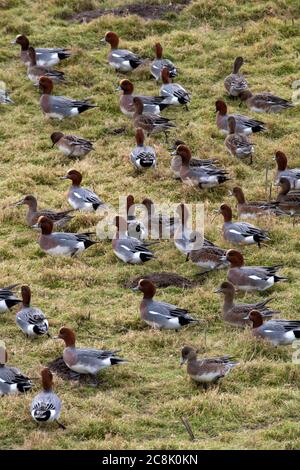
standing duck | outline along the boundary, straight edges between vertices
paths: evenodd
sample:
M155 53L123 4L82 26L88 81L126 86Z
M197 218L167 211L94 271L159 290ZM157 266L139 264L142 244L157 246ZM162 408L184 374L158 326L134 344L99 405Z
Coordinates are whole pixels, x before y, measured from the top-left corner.
M57 64L61 61L71 56L71 52L65 48L34 48L37 56L37 65L44 67L51 67ZM19 44L21 47L21 59L28 67L30 64L29 50L30 44L28 38L24 35L20 34L12 42L12 44Z
M0 396L11 394L22 393L29 391L32 387L32 383L30 379L26 376L22 374L20 370L14 367L6 366L8 358L7 352L3 345L0 348Z
M65 80L63 72L55 70L45 67L37 65L37 56L34 48L29 46L28 52L28 56L30 62L27 69L27 77L33 82L35 86L38 86L40 77L45 76L51 79L55 83L60 83Z
M187 325L197 323L200 321L191 317L188 310L180 308L174 305L160 301L153 300L156 290L155 285L150 280L142 279L139 282L137 287L133 288L134 291L141 291L143 294L143 299L140 305L140 311L141 319L153 328L162 329L173 329L178 330Z
M26 336L35 338L47 334L49 337L48 328L49 326L48 321L43 312L38 308L30 306L31 296L31 291L29 286L23 285L21 288L22 300L22 304L20 309L16 315L16 323Z
M129 117L133 117L135 110L133 100L134 96L140 98L143 104L143 113L158 114L169 105L165 103L165 98L162 96L148 96L133 95L134 88L133 83L126 79L125 79L120 82L118 89L124 91L120 97L120 109L122 113Z
M13 205L15 206L28 205L28 210L26 218L27 225L31 227L37 223L39 217L43 216L47 217L53 221L54 226L62 228L74 217L69 214L74 211L73 209L64 211L58 211L58 212L51 210L46 209L42 210L38 210L37 199L32 195L26 195L25 197Z
M62 96L56 96L52 95L53 87L53 83L51 79L47 77L43 76L39 78L39 87L42 93L40 100L40 105L42 110L46 117L51 118L55 118L61 120L65 118L72 117L76 116L87 110L97 107L96 105L90 103L89 100L75 100Z
M254 147L252 143L248 140L247 135L236 132L236 123L235 118L232 116L228 118L228 134L224 142L224 144L228 151L235 157L240 158L238 159L250 158L250 164L252 164L253 158Z
M227 276L228 281L232 283L238 290L247 291L263 291L271 287L276 283L282 281L287 281L287 278L276 275L277 272L283 265L268 266L270 267L260 266L244 266L244 259L241 253L235 250L228 250L226 254L225 258L230 264Z
M110 31L105 34L105 37L101 39L101 42L110 44L111 49L108 55L108 61L110 66L114 68L116 72L120 72L125 73L130 72L140 66L144 61L136 54L128 50L118 48L119 42L119 36L114 32Z
M137 146L132 150L130 156L130 160L133 166L138 170L143 170L151 168L156 168L156 164L157 160L156 153L154 148L150 146L145 146L144 143L145 136L144 135L143 129L137 127L135 135L136 141Z
M146 209L147 213L144 223L148 231L148 236L152 235L151 238L172 238L177 227L180 222L179 218L174 216L155 212L155 205L150 198L144 198L142 202Z
M61 429L66 429L64 425L58 421L61 411L61 401L59 397L53 392L53 376L49 368L45 368L41 371L42 383L43 391L34 397L31 403L30 413L32 417L35 421L39 423L52 422L56 422Z
M170 73L167 67L163 67L161 72L161 76L163 84L160 89L160 96L165 98L164 99L163 103L170 105L177 106L184 105L188 111L188 104L190 101L190 95L181 85L176 83L172 83L172 81L170 77Z
M52 147L56 146L62 153L70 158L79 158L85 156L93 150L95 150L91 141L78 136L65 134L56 131L52 133L50 137L53 144Z
M278 184L281 177L284 177L289 179L291 184L291 188L294 189L300 189L300 168L295 168L291 169L287 168L287 163L288 161L285 153L281 151L277 151L275 155L275 159L277 164L277 170L275 176L275 183Z
M180 365L187 363L187 372L190 377L195 381L203 384L206 388L208 384L217 383L220 379L224 377L229 373L231 369L239 364L238 362L234 362L230 356L226 356L211 358L207 358L197 359L197 353L198 351L193 348L188 346L183 346L181 353L181 358Z
M232 191L232 195L236 198L237 202L237 208L239 217L244 218L255 218L266 215L286 215L286 213L279 208L279 203L275 201L270 202L264 201L255 201L247 202L244 195L242 188L238 187L234 187Z
M300 321L290 320L280 320L282 319L271 320L264 322L264 319L260 312L256 310L252 310L246 318L247 318L252 322L253 326L252 331L254 336L261 339L264 339L270 342L275 346L284 345L290 345L295 341L300 339Z
M243 115L235 114L227 114L227 106L225 102L221 100L216 100L216 111L217 115L216 118L216 122L218 129L225 134L229 134L228 123L228 119L232 116L235 120L236 127L235 132L239 134L245 134L247 135L267 130L264 123L261 121L256 120Z
M128 195L126 199L127 222L127 232L130 237L133 237L138 239L139 240L144 240L146 236L146 230L144 225L142 221L136 219L135 208L135 203L134 198L132 195Z
M229 95L233 97L238 97L241 92L248 89L248 83L244 76L243 75L239 73L240 69L244 62L243 57L237 57L234 62L233 68L233 72L224 79L224 86Z
M13 289L18 286L18 284L14 284L6 287L0 288L0 313L3 313L12 308L16 305L22 302L22 300L18 299L13 292Z
M223 215L224 220L223 229L223 238L227 241L234 245L242 245L257 244L260 248L261 242L270 240L267 231L263 230L252 225L246 222L232 222L232 208L225 204L222 204L219 209L218 213Z
M171 129L176 127L176 125L170 121L171 120L154 114L147 113L143 114L143 103L141 99L137 97L133 97L133 101L135 108L133 119L133 123L135 128L141 128L149 135L151 134L163 132L167 143L168 133Z
M251 111L259 113L265 112L266 113L278 113L284 110L289 109L294 107L294 104L284 99L274 95L268 92L264 92L256 94L254 94L249 90L245 90L240 93L239 96L242 102L245 102L247 106Z
M167 68L170 77L172 78L176 76L177 74L177 70L174 64L168 59L163 59L162 57L163 53L163 49L160 43L156 43L154 47L155 49L156 57L154 61L152 62L150 72L151 70L151 74L155 79L156 81L160 81L163 68Z
M269 318L276 314L281 312L267 308L267 304L273 300L272 297L256 303L252 304L238 304L234 303L235 291L235 287L230 281L226 281L221 284L219 288L215 290L215 293L222 294L224 295L224 301L222 310L223 320L227 323L233 326L238 327L244 327L251 324L250 320L246 318L249 313L253 310L258 310L264 318Z
M82 181L82 175L78 170L72 169L67 172L67 174L59 178L64 179L71 179L72 183L69 189L67 197L69 203L74 209L78 210L91 212L96 211L100 207L106 207L102 200L95 193L89 189L80 186Z
M177 207L176 212L180 219L180 223L179 223L174 235L174 243L176 248L186 256L186 261L188 261L190 254L191 250L201 249L203 245L204 239L200 233L196 231L192 231L188 223L190 217L188 209L185 204L182 203Z
M180 140L176 140L172 148L170 149L172 157L171 162L171 168L176 178L180 179L180 170L182 165L182 161L181 157L177 153L177 147L181 145L187 146L184 141ZM212 169L216 169L217 167L218 160L214 158L212 159L201 159L192 157L189 162L189 166L193 168L203 167L207 167Z
M277 197L277 201L280 209L289 214L293 216L300 215L300 189L291 190L291 183L289 179L285 177L281 177L279 181L279 185L281 189Z

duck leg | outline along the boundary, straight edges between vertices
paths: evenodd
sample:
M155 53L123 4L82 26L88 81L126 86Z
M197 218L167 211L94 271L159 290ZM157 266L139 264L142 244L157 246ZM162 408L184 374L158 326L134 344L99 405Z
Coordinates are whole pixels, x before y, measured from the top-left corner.
M56 419L56 423L58 424L58 427L64 430L66 430L66 426L57 420Z

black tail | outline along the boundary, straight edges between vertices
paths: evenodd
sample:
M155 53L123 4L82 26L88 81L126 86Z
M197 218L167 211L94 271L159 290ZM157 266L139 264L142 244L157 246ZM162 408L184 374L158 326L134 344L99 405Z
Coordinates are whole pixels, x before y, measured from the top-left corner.
M84 245L85 249L86 249L91 246L100 242L96 241L95 241L88 239L84 241Z
M125 359L124 359L117 357L112 357L110 358L111 364L112 365L117 365L121 363L124 363L129 362Z
M252 132L255 133L259 132L266 131L266 128L260 125L257 125L252 127Z
M22 302L21 300L17 299L6 299L5 302L7 306L8 309L10 309L16 305Z
M287 281L288 281L288 278L280 276L274 275L274 282Z
M179 318L178 316L179 324L183 326L186 325L190 324L191 323L198 323L199 321L200 320L196 320L190 317L182 316L180 316Z
M227 181L231 180L231 178L229 178L226 176L220 175L222 176L218 176L218 183L221 184L226 182Z
M91 109L97 107L96 105L92 105L92 104L87 103L85 104L79 105L78 108L79 113L81 113L89 109Z
M159 104L160 111L161 111L168 107L170 105L168 104Z
M59 52L58 55L59 59L62 60L69 58L72 54L70 53L72 52L70 52L66 50L67 51Z
M153 253L140 253L140 258L143 263L149 261L154 257Z

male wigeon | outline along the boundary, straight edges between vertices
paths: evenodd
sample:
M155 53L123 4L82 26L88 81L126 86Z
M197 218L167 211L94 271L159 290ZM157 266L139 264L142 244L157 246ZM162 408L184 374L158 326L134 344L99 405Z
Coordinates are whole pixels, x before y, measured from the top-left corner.
M204 239L203 247L199 249L191 250L189 257L192 263L200 267L202 270L199 274L203 275L212 271L226 268L229 266L229 262L226 259L226 250L216 245L212 242L206 239Z
M7 90L3 89L0 88L0 104L14 104L13 100L10 98L8 93Z
M135 168L139 170L143 170L151 168L156 168L157 158L155 150L153 147L144 145L144 141L145 137L144 134L143 129L137 127L135 135L136 141L137 146L132 150L130 156L130 160L132 164Z
M15 202L14 206L28 205L28 211L26 217L26 221L28 226L32 226L36 224L40 216L45 216L52 220L55 227L63 227L74 217L69 214L75 211L73 209L62 211L55 211L46 209L38 210L37 199L32 195L27 195L16 203Z
M121 350L106 350L86 348L78 348L75 346L76 338L74 331L70 328L62 327L59 331L58 337L55 338L62 339L65 343L65 348L63 352L63 359L65 363L70 369L78 374L88 374L95 375L99 373L102 369L127 362L126 360L117 356L117 353Z
M77 158L86 156L90 152L95 149L91 141L75 135L64 134L57 131L52 133L50 137L53 144L52 147L56 146L64 155L70 158Z
M126 202L127 218L127 232L130 237L133 237L138 239L139 240L144 240L146 236L146 229L143 222L141 220L137 220L135 212L135 201L133 195L128 195L127 198Z
M168 71L171 78L175 77L177 74L177 70L174 64L168 59L166 59L162 58L163 53L163 49L160 43L156 43L154 47L156 56L155 60L151 63L151 67L150 69L152 76L156 79L154 80L159 81L161 79L161 75L163 68L167 68Z
M70 50L63 48L34 48L37 56L37 65L50 67L57 64L61 61L71 56ZM29 49L30 45L28 38L24 35L20 34L10 43L15 44L19 44L21 47L21 59L27 66L30 65Z
M16 323L26 336L35 338L47 334L49 337L48 328L49 326L48 321L43 312L38 308L30 306L31 296L31 291L29 286L25 285L21 286L22 302L21 306L16 315Z
M61 411L61 401L59 397L53 392L53 376L49 368L44 368L41 372L42 383L43 391L36 395L33 399L31 403L30 412L32 417L36 422L41 423L52 422L56 422L60 428L65 429L64 425L58 421Z
M51 79L55 83L60 83L65 80L64 73L61 71L54 70L49 68L37 65L37 56L34 48L29 46L28 52L28 56L30 62L27 69L27 76L34 84L34 85L38 86L40 77L45 76Z
M238 304L234 302L235 292L235 287L230 281L226 281L221 284L219 288L215 290L215 294L216 293L224 295L224 301L222 311L223 320L233 326L238 327L244 327L251 324L249 319L245 318L252 310L257 310L261 313L264 318L269 318L276 314L281 312L267 308L267 304L274 299L269 298L259 302L252 304Z
M39 87L42 93L40 100L40 105L42 110L46 117L51 118L55 118L61 120L65 118L72 117L76 116L85 111L97 107L88 100L75 100L62 96L58 96L52 95L53 87L53 83L51 79L47 77L43 76L39 78Z
M241 187L234 187L232 191L232 195L236 198L237 202L237 209L239 217L244 218L255 218L259 217L263 215L285 215L285 212L279 208L279 203L275 201L246 201L244 193Z
M249 89L248 88L248 83L244 76L243 75L239 73L240 69L244 62L243 57L237 57L234 62L233 69L232 73L225 78L224 81L224 86L229 95L233 97L237 97L241 91Z
M280 209L293 216L296 215L300 215L300 189L295 189L291 190L291 183L289 179L285 177L281 177L279 181L280 191L277 197L277 201Z
M139 282L137 287L133 288L134 291L141 291L143 294L143 299L140 305L140 311L141 319L153 328L162 329L173 329L178 330L187 325L197 323L200 321L191 317L187 309L183 309L171 304L165 302L153 300L156 290L155 285L150 280L142 279Z
M13 291L14 288L18 286L18 284L14 284L9 286L1 288L0 289L0 313L3 313L12 308L16 305L22 302L22 300L18 299L15 295Z
M243 115L237 114L227 114L227 106L225 102L221 100L216 100L216 124L219 130L225 134L229 134L228 125L228 119L232 116L235 120L236 127L235 128L235 132L239 134L246 134L246 135L263 131L267 131L266 130L265 124L261 121L256 120Z
M217 383L219 380L227 375L233 367L234 367L240 364L232 360L232 357L228 356L224 356L211 358L205 358L197 359L197 355L198 351L193 348L188 346L184 346L181 352L181 356L180 365L187 363L187 372L190 377L195 381L203 384L206 388L208 384Z
M254 336L271 342L274 346L285 345L291 344L298 339L300 339L300 321L279 319L273 320L269 320L265 322L263 317L260 312L256 310L252 310L248 316L246 317L252 322L253 326L252 331Z
M168 137L168 133L171 129L177 126L169 119L154 114L146 113L143 114L143 103L141 99L135 96L133 99L135 110L133 117L133 123L135 128L142 128L148 135L156 133L164 132L166 141L167 142Z
M268 236L268 232L252 225L246 222L232 222L232 211L231 207L226 204L222 204L217 212L223 216L224 220L222 230L224 239L234 245L243 245L256 244L260 247L262 242L271 240Z
M104 202L100 199L96 193L87 188L81 187L82 175L80 172L74 169L70 169L66 175L59 177L62 179L69 179L72 183L69 189L67 197L69 203L74 209L84 211L96 211L100 207L105 207Z
M130 72L138 67L143 63L143 59L142 59L136 54L128 50L118 48L119 42L119 36L114 32L110 31L105 34L105 37L101 39L101 42L110 44L111 49L108 55L108 61L110 66L114 68L117 72L121 72L123 73Z
M244 266L244 258L242 254L235 250L228 250L226 254L225 259L231 264L227 274L227 278L238 290L247 291L263 291L271 287L276 283L282 281L287 281L287 277L278 276L276 273L283 265L267 266L269 267L261 266Z
M242 102L245 102L247 106L251 111L261 113L263 112L268 113L277 113L287 109L293 108L294 104L284 99L274 95L268 92L265 92L254 94L249 90L245 90L238 95Z
M204 242L204 238L199 232L191 230L189 226L189 221L190 215L187 207L184 203L180 203L176 209L176 213L178 214L180 221L174 235L174 244L176 248L186 256L186 260L189 260L190 251L202 248Z
M112 247L115 254L119 259L126 263L133 264L141 264L151 260L155 257L153 252L148 248L151 244L144 242L140 240L135 237L129 236L127 230L127 221L123 218L117 215L114 222L116 226L116 232L112 240Z
M300 168L296 168L290 169L287 167L288 165L287 163L288 161L285 153L281 151L277 151L274 158L275 158L277 165L277 170L275 176L275 182L277 185L281 177L285 177L289 179L291 184L291 188L294 189L300 189Z
M190 101L190 93L184 89L181 85L177 83L173 83L170 77L170 73L167 67L163 67L161 72L161 76L163 84L160 89L160 96L164 97L164 103L171 105L176 106L184 105L188 111L188 104Z
M8 357L6 349L1 345L0 352L0 396L19 393L24 393L32 389L32 384L31 380L18 369L14 367L6 366L6 364Z
M165 102L165 98L161 96L148 96L134 95L134 86L132 82L127 79L123 79L117 89L123 92L120 97L120 109L122 113L129 117L133 117L135 110L133 99L136 96L142 100L143 106L143 113L158 114L169 105Z
M142 203L146 209L146 216L144 222L145 226L148 231L148 235L152 238L169 238L174 236L174 233L177 227L181 220L176 216L156 212L154 202L149 198L143 198Z
M177 146L182 145L187 146L185 142L177 139L174 144L170 149L172 157L171 162L171 168L176 178L180 179L180 170L182 165L182 161L181 157L177 153ZM190 167L208 167L212 169L216 169L217 167L218 160L214 158L210 159L202 159L191 157L189 164Z
M249 158L250 160L250 164L252 164L254 150L254 146L252 142L250 142L246 135L236 132L236 123L235 118L232 116L228 118L228 134L224 142L224 144L227 149L231 154L231 155L240 159Z
M41 229L41 234L38 242L42 250L47 254L55 256L69 256L73 257L98 242L94 241L89 238L90 232L86 233L75 233L53 232L53 224L52 220L42 215L38 220L37 224L32 227Z
M179 173L181 181L186 184L190 186L195 186L201 189L205 189L212 188L224 183L231 179L227 176L228 172L222 168L205 166L190 166L191 152L189 148L185 145L180 144L176 149L176 153L181 159L181 167Z

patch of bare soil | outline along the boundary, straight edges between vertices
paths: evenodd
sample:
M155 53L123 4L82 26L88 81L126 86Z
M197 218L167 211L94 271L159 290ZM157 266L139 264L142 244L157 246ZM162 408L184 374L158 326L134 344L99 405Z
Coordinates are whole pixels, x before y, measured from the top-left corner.
M109 9L99 8L101 9L90 10L77 13L73 15L68 18L69 21L73 21L81 23L87 23L95 19L105 15L111 14L119 16L137 15L147 20L151 20L160 19L166 16L166 14L171 13L179 14L183 9L183 8L189 4L191 0L181 0L181 3L170 3L166 5L146 3L129 4L119 8Z
M62 357L58 357L58 358L54 360L47 364L47 366L51 371L55 373L64 380L69 381L76 381L82 384L84 384L92 386L97 386L98 384L96 380L94 382L91 380L91 376L88 374L77 374L67 367Z
M152 281L157 287L164 288L169 286L173 286L183 288L192 288L196 286L201 282L196 281L192 281L175 273L169 272L163 272L159 273L155 272L143 276L139 276L129 279L124 285L125 288L132 288L136 287L141 279L148 279Z

